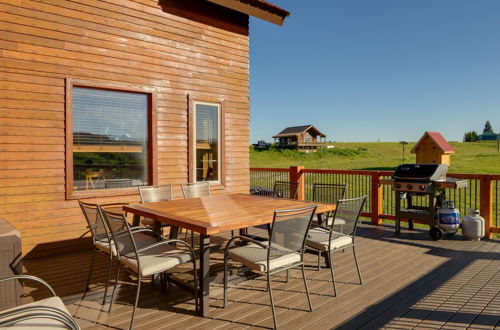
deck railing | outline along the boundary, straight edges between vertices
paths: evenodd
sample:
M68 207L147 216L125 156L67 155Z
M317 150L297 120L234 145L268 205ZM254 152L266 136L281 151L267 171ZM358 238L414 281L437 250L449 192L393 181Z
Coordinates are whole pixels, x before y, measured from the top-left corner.
M395 195L390 185L384 185L380 183L380 179L391 178L393 171L338 170L322 169L309 169L299 166L294 166L289 168L250 168L250 175L251 187L261 187L260 191L264 194L272 190L275 181L290 181L299 183L298 199L310 200L312 196L312 187L314 183L338 183L347 185L346 198L364 195L368 196L367 202L364 207L362 215L371 218L372 223L377 224L381 223L382 219L395 220ZM500 175L448 173L448 177L468 180L467 188L457 190L453 189L445 190L446 199L454 201L461 214L465 215L469 208L480 210L480 214L485 218L486 237L491 238L493 233L500 233Z

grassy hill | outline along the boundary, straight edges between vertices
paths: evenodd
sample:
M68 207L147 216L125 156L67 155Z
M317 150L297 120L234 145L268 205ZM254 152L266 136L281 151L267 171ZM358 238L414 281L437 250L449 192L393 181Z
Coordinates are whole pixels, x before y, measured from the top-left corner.
M402 162L402 146L395 142L364 142L354 143L341 142L333 144L335 148L307 154L291 150L276 150L256 151L251 148L250 155L250 167L287 167L295 165L301 165L307 168L341 169L376 170L392 170ZM484 141L471 143L451 142L456 151L451 157L451 164L449 172L460 173L477 173L500 174L500 154L497 150L496 141ZM415 155L410 153L415 143L413 142L405 146L405 162L411 163L415 161Z

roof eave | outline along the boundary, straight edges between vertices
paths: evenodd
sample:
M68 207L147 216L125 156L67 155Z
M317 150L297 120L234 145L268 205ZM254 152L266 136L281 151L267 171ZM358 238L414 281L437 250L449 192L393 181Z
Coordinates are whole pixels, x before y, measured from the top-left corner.
M266 21L279 25L283 25L285 20L290 14L289 12L279 7L270 4L264 1L248 0L207 0L207 1L226 7L251 16L257 17Z

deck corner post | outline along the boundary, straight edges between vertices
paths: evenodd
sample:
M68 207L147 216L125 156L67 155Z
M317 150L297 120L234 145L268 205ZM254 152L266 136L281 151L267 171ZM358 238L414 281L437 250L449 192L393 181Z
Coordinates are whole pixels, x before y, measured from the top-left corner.
M289 178L290 182L297 182L298 184L297 191L297 195L296 199L299 200L304 200L305 198L305 181L304 176L302 171L304 170L304 166L291 166L289 170Z
M492 180L490 175L482 175L480 179L480 212L481 216L485 219L485 238L490 239L492 238L492 233L491 231L493 215L493 209Z
M380 179L381 175L378 171L371 174L371 223L375 225L381 224L381 217L383 206L383 189L380 183Z

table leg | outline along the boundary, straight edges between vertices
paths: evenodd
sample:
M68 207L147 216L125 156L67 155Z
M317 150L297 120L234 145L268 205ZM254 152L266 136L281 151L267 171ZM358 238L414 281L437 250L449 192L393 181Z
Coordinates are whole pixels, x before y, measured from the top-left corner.
M140 216L135 214L133 216L132 225L135 227L140 225Z
M208 315L209 307L209 292L210 274L209 269L210 247L210 235L200 234L200 248L199 252L200 262L200 288L199 292L200 296L200 308L199 312L201 316L205 317Z
M169 237L171 239L176 239L178 238L179 228L180 227L174 226L170 226L170 230Z
M322 226L323 222L323 214L316 214L318 223L318 225Z
M162 223L159 221L154 221L153 231L158 234L161 235L162 233Z

